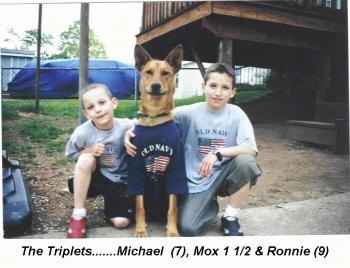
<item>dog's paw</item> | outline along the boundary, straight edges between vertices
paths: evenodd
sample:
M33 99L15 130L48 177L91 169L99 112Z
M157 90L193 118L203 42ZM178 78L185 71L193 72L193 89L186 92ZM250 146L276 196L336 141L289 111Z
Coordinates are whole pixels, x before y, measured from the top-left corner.
M179 233L177 229L178 228L171 228L167 227L167 233L166 231L167 237L179 237Z
M177 232L167 232L167 237L179 237L179 233Z
M141 238L144 237L148 237L148 233L146 229L141 229L143 230L136 230L135 233L135 237Z
M147 224L143 223L136 223L135 233L135 237L148 237L147 226Z

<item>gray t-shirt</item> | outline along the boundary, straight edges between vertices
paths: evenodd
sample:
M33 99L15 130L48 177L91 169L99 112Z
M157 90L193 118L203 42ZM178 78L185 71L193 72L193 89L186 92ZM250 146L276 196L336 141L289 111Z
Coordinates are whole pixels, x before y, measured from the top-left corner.
M219 112L215 112L208 110L205 102L201 102L190 105L177 107L173 111L176 122L179 128L181 137L184 144L184 149L186 166L186 170L188 178L189 192L192 193L206 191L214 181L229 159L224 157L222 162L217 161L209 178L203 179L198 172L199 165L203 158L215 147L221 148L224 147L230 147L240 145L245 146L258 152L252 125L249 119L242 109L235 105L231 104L227 104L224 110Z
M127 130L134 126L134 122L130 119L114 118L114 126L111 130L105 131L99 129L95 127L91 120L85 122L76 128L70 138L66 146L65 155L69 160L76 161L79 152L84 149L92 146L100 142L105 142L106 147L104 153L99 157L97 159L101 172L105 177L114 182L119 182L126 183L127 175L127 166L126 151L124 145L124 136Z

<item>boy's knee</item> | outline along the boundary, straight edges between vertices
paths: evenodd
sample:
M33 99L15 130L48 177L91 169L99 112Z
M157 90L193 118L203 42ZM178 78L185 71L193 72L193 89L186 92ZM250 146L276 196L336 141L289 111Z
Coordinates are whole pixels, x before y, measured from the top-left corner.
M261 172L260 167L259 169L258 165L256 161L256 158L250 155L246 154L242 155L240 155L235 158L234 161L234 166L244 178L252 178L258 176Z
M195 224L191 224L188 222L184 221L180 221L179 223L179 227L181 235L184 236L190 236L188 237L195 236L199 236L203 235L203 232L200 227L196 226L193 225Z
M248 166L252 164L254 164L255 166L256 161L255 157L251 156L253 155L245 154L241 154L243 155L238 155L235 159L236 165L241 166Z
M81 153L78 158L76 163L76 167L80 169L86 169L86 168L94 170L92 169L94 169L96 165L96 161L95 157L91 154L87 153Z
M115 227L118 229L122 229L128 227L130 223L130 219L122 217L115 217L110 219L114 226Z
M202 232L197 229L190 226L186 226L188 227L184 227L180 228L180 232L182 236L192 237L197 236L202 236L203 234L203 232Z

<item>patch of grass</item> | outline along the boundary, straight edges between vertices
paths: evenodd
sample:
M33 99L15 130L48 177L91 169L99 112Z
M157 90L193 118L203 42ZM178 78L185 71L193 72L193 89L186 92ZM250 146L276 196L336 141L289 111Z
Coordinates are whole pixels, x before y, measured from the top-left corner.
M42 99L39 103L40 114L61 117L65 117L77 119L80 113L79 100L77 99L52 100ZM2 119L7 120L15 119L19 118L18 112L33 113L35 109L35 100L31 99L16 99L12 100L2 100ZM241 84L236 87L238 87L235 100L237 104L244 103L260 99L271 92L262 86L254 86ZM118 117L135 118L138 109L139 101L140 100L129 99L125 100L118 100L118 106L114 114ZM204 101L206 97L202 96L196 96L183 99L175 99L175 106L180 106L194 103Z
M250 102L258 100L271 93L271 91L267 90L249 90L245 91L237 91L235 98L235 100L237 104Z
M32 141L37 143L52 140L63 134L68 131L55 127L54 124L56 122L49 122L38 119L31 119L24 122L19 125L18 126L19 133L23 136L31 137L30 138Z
M49 141L46 145L46 153L49 155L54 155L55 153L59 153L64 152L67 141L65 140L51 140L53 141Z
M12 120L17 119L19 118L18 111L15 106L6 105L2 104L2 108L1 113L2 111L2 119Z
M39 114L63 117L77 118L79 115L79 103L77 99L67 99L63 100L40 100L39 105ZM3 119L7 120L19 118L18 112L29 113L35 113L35 100L29 99L15 99L13 100L2 100L2 115Z
M69 160L68 160L64 158L59 158L61 159L57 159L54 163L53 165L57 167L64 166L68 165L66 164L69 163Z
M29 159L34 159L36 156L32 146L26 143L22 143L16 142L10 139L7 139L2 141L2 148L6 150L9 155L14 154L19 154Z
M118 106L114 113L116 117L125 118L131 118L129 119L135 118L138 110L139 101L131 100L118 100Z
M305 143L300 142L296 141L292 141L290 144L291 149L294 150L301 150L305 149Z
M181 106L190 104L204 101L205 99L204 95L200 96L195 96L184 99L176 99L175 102L175 106Z
M45 117L39 115L31 117L20 123L13 121L13 123L9 120L15 120L21 118L20 113L33 113L35 108L35 100L31 99L16 99L6 100L2 100L2 119L7 121L5 125L3 122L3 132L5 136L3 134L3 147L12 152L20 153L25 155L29 158L34 158L33 148L30 148L29 142L40 143L45 147L46 153L50 155L63 152L68 139L59 137L64 134L72 134L74 127L66 128L61 127L56 123L55 118L60 118L79 119L79 99L50 100L44 99L39 101L41 115L45 115ZM270 92L257 87L238 85L238 90L236 94L236 102L237 104L254 100L261 98ZM138 110L139 100L131 99L126 100L118 100L118 106L115 112L115 116L123 118L135 118ZM184 99L175 99L175 106L180 106L205 101L205 97L203 96L195 96ZM28 142L22 143L12 139L5 133L13 133L17 132L23 137L28 138Z
M42 102L41 101L40 109L41 113L45 115L48 115L62 117L77 118L79 115L79 110L80 108L78 99L68 99L64 100L46 100Z

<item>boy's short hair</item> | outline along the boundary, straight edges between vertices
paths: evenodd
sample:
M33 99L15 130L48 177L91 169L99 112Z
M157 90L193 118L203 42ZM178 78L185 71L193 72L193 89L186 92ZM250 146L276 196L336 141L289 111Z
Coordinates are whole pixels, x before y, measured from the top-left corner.
M104 84L96 83L91 83L93 84L89 84L82 88L80 92L80 98L82 107L84 107L83 99L83 95L87 92L91 90L93 90L99 88L104 90L108 97L112 99L113 97L112 93L111 92L108 87Z
M225 73L232 78L232 86L234 89L235 85L235 72L233 68L229 65L225 63L214 63L207 69L204 78L204 83L206 83L208 81L209 77L210 74L214 72L223 73Z

